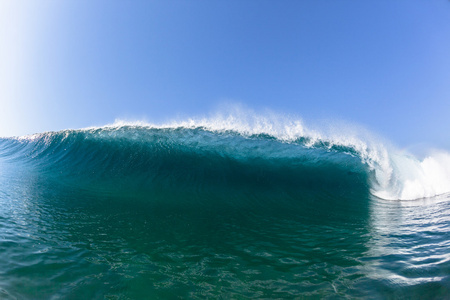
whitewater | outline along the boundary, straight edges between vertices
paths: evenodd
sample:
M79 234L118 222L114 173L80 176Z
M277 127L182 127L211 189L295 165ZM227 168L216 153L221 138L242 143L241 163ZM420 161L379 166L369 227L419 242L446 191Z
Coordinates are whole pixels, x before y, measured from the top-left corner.
M308 127L299 118L275 114L253 114L236 112L163 124L119 121L105 126L43 133L0 139L0 252L0 290L3 298L124 298L294 298L309 297L332 298L416 298L442 299L450 296L450 153L436 149L421 160L358 126L333 123L329 126Z

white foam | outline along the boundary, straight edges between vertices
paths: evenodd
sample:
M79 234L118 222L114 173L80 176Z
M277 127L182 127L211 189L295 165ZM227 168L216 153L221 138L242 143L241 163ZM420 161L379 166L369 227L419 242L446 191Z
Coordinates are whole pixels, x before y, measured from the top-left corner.
M400 154L396 153L391 155L391 163L394 169L393 174L395 176L384 190L376 191L375 195L385 199L396 199L407 200L431 197L450 192L450 154L442 151L436 151L422 160L420 160L408 154Z

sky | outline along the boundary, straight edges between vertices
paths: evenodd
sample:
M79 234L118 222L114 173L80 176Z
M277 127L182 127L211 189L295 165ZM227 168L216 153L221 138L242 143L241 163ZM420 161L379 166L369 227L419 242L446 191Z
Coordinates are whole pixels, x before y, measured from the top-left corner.
M193 1L112 1L0 0L0 136L11 136L113 123L116 119L145 120L154 123L209 114L225 103L239 103L253 110L270 110L297 115L307 123L317 120L342 120L359 124L385 137L401 147L421 144L450 150L450 0L368 0L364 1L340 0L267 1L263 0Z

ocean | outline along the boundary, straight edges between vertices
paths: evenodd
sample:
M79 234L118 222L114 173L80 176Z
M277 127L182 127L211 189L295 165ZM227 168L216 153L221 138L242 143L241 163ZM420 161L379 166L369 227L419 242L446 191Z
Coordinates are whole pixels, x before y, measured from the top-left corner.
M161 126L139 123L119 123L102 127L52 132L0 139L0 299L251 299L294 299L313 298L336 299L450 299L450 155L441 151L420 159L376 139L339 130L326 134L306 129L300 121L271 122L263 118L245 123L235 118L219 120L189 121Z

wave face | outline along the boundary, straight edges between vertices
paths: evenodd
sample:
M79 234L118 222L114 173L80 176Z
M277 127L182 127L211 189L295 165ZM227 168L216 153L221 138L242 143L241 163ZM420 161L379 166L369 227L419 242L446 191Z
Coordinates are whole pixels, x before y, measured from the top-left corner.
M322 131L307 129L300 121L277 117L244 117L231 115L159 126L142 123L118 123L104 127L43 133L24 137L0 139L0 290L3 298L132 298L297 298L301 297L330 298L445 298L450 292L450 241L448 235L450 219L449 182L449 155L441 152L422 160L406 155L366 133L345 129Z
M119 184L121 189L137 189L150 190L156 187L166 187L175 186L180 189L196 190L200 192L210 189L233 189L238 190L242 187L261 188L274 191L280 189L310 190L315 193L329 193L350 194L355 190L367 190L370 168L361 162L361 154L351 147L340 145L332 145L326 142L316 142L310 147L310 139L302 138L287 143L267 134L257 134L246 136L231 131L221 132L209 131L203 128L149 128L138 126L122 126L110 128L103 128L75 131L66 131L37 135L24 139L4 141L5 146L2 155L10 160L31 165L41 172L55 175L64 180L75 180L89 186L110 184L112 189Z

